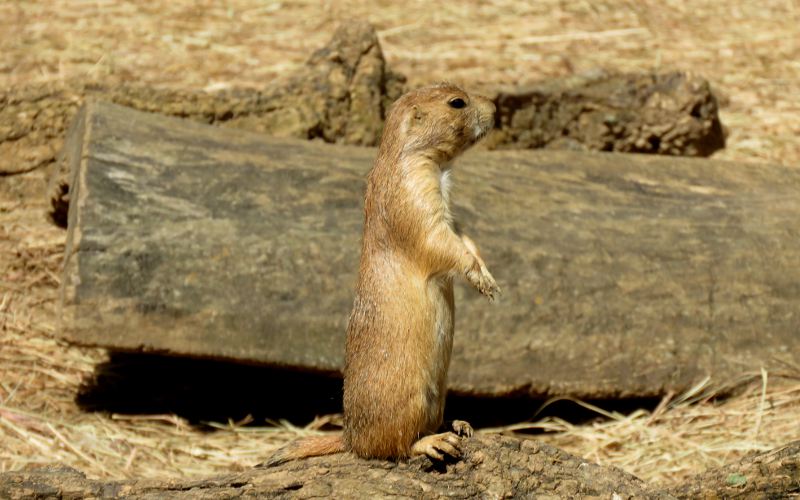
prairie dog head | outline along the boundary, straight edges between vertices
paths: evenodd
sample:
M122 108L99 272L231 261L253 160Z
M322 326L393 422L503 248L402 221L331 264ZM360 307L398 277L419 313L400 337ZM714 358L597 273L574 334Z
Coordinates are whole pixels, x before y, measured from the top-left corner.
M387 152L391 149L397 150L400 155L423 154L441 165L450 161L487 134L494 125L495 106L490 100L482 96L469 94L457 86L445 83L425 87L406 93L394 103L387 118L381 143L381 150Z

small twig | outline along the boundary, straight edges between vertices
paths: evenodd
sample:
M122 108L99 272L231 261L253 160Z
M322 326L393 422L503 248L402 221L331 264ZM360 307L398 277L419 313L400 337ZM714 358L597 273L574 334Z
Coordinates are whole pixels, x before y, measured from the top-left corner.
M766 370L761 366L761 371L762 387L761 394L759 402L759 407L756 418L756 423L754 428L752 437L753 441L757 440L761 425L764 411L768 381L768 374Z
M135 447L131 450L131 452L124 466L124 470L129 471L131 468L134 460L137 454L138 449L139 448Z
M675 391L670 390L661 400L651 415L648 419L645 425L649 425L653 423L658 417L662 415L667 408L670 402L675 395Z

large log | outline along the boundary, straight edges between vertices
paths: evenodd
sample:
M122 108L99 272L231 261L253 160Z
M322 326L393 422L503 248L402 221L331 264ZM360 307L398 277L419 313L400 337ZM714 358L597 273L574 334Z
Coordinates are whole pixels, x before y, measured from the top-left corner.
M791 362L800 347L797 306L800 299L800 222L800 170L782 167L635 155L511 151L468 154L456 167L455 211L466 233L474 237L505 294L492 306L457 279L456 338L450 380L453 391L472 395L567 394L582 397L655 396L670 390L682 390L708 374L724 379L783 360ZM363 182L375 150L263 137L98 103L85 108L65 150L73 171L69 227L62 291L62 335L75 342L124 350L150 350L329 371L339 370L358 260Z
M0 154L0 174L27 171L52 162L61 143L66 124L84 98L103 99L137 109L186 118L205 123L267 133L273 136L323 140L327 142L360 145L376 145L388 105L401 94L404 78L387 69L373 27L357 23L343 25L328 46L317 52L302 69L282 83L274 83L271 91L243 90L217 94L159 89L140 85L87 85L73 82L73 87L24 88L0 96ZM725 141L714 95L705 79L680 72L629 74L599 72L545 81L534 85L489 92L498 108L498 127L483 144L489 149L514 149L537 148L631 152L704 157L723 147ZM59 225L66 225L68 174L64 171L51 178L52 217Z
M52 205L51 217L58 225L66 225L68 174L56 160L67 128L84 99L102 99L137 109L186 118L203 123L267 133L274 136L323 140L327 142L360 145L377 145L387 107L403 93L405 77L392 71L385 62L376 31L366 22L343 22L327 45L314 53L299 69L262 89L236 89L220 92L207 92L195 89L164 89L133 82L89 82L80 80L0 89L0 176L24 173L42 167L57 171L48 190ZM632 74L594 72L491 93L498 107L498 131L484 144L499 148L561 148L642 152L673 155L706 156L725 145L715 99L705 79L679 72Z
M174 480L134 479L121 481L89 479L77 470L61 466L0 473L0 497L15 499L68 498L126 498L130 499L183 498L223 499L244 497L251 498L525 498L634 498L666 499L685 498L786 498L800 491L800 442L794 442L775 450L752 456L669 487L648 485L643 481L615 467L597 465L542 443L499 436L478 436L466 441L464 460L436 470L426 457L406 463L361 460L349 455L338 455L291 462L275 468L257 469L217 477Z

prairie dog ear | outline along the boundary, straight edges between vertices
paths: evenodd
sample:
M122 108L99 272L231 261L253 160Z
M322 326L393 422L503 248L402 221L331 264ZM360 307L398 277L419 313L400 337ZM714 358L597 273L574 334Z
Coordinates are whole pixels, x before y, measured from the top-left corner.
M427 113L421 110L418 105L413 105L405 118L403 125L403 130L406 131L411 129L423 123L425 117Z
M426 115L427 113L423 112L416 104L412 108L413 115L416 122L421 122Z

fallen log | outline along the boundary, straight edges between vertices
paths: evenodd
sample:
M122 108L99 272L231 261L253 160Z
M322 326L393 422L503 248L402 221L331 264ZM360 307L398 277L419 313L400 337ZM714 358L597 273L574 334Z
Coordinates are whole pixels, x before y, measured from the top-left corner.
M588 398L651 396L684 390L708 374L722 380L788 360L800 349L796 306L800 298L800 248L796 244L800 218L800 171L786 167L635 155L510 151L468 154L456 167L455 212L466 233L474 237L505 294L492 306L457 279L456 339L450 378L451 390L467 395L569 395ZM364 177L376 153L372 149L268 138L98 103L85 107L64 151L72 171L70 218L61 295L61 335L73 342L131 351L141 350L244 361L330 372L339 370L358 259Z
M215 94L157 89L139 85L78 85L73 89L57 88L26 89L14 95L0 98L0 125L10 119L8 143L0 132L0 153L7 145L6 166L0 154L0 172L27 171L52 162L61 143L65 123L85 97L101 98L136 109L186 118L205 123L266 133L273 136L323 140L327 142L360 145L376 145L388 105L402 93L404 78L386 68L377 38L369 24L343 25L329 45L315 54L304 68L270 92L249 90ZM626 74L597 72L490 93L498 109L498 127L483 144L490 149L516 149L537 148L649 153L666 155L707 156L724 147L725 140L714 95L705 79L679 72L656 74ZM63 169L50 186L53 220L66 226L68 175ZM3 108L4 98L14 104Z
M92 480L73 468L56 465L29 470L0 473L0 498L123 498L137 499L169 497L218 499L244 496L255 498L421 498L528 498L548 495L560 498L650 498L654 499L751 497L780 498L800 491L800 442L791 443L779 449L757 455L684 481L678 486L667 488L652 486L615 467L595 464L540 442L496 435L479 435L465 442L465 455L461 461L436 468L426 457L399 463L378 460L366 461L344 454L291 462L275 468L257 469L217 477L174 480L141 479L121 480Z
M0 174L24 172L48 165L59 173L52 175L48 192L52 203L51 217L58 225L66 226L68 174L63 163L54 163L68 124L85 99L103 99L140 110L187 118L198 122L259 132L275 136L322 140L327 142L360 145L376 145L388 106L403 93L405 77L392 71L386 63L374 28L366 21L341 24L328 44L311 55L306 63L294 72L262 89L237 89L214 93L197 90L161 89L139 83L111 83L72 81L65 85L43 85L0 92Z
M725 146L725 135L718 113L718 104L708 82L698 76L676 71L650 74L617 73L598 71L497 91L493 97L498 110L498 130L486 141L489 148L506 149L539 148L628 152L688 156L707 156Z
M51 218L62 227L66 225L68 174L56 160L67 128L81 104L88 99L101 99L140 110L187 118L198 122L265 133L270 135L356 145L377 145L387 108L405 89L405 77L392 71L386 63L375 29L366 22L343 23L326 46L315 52L297 71L260 89L236 89L214 93L193 89L162 89L135 82L71 81L0 90L0 176L18 174L44 167L62 172L50 176ZM706 156L725 145L716 100L706 80L680 72L632 74L594 72L490 93L498 107L498 130L485 144L494 148L541 148L598 150L696 156Z

